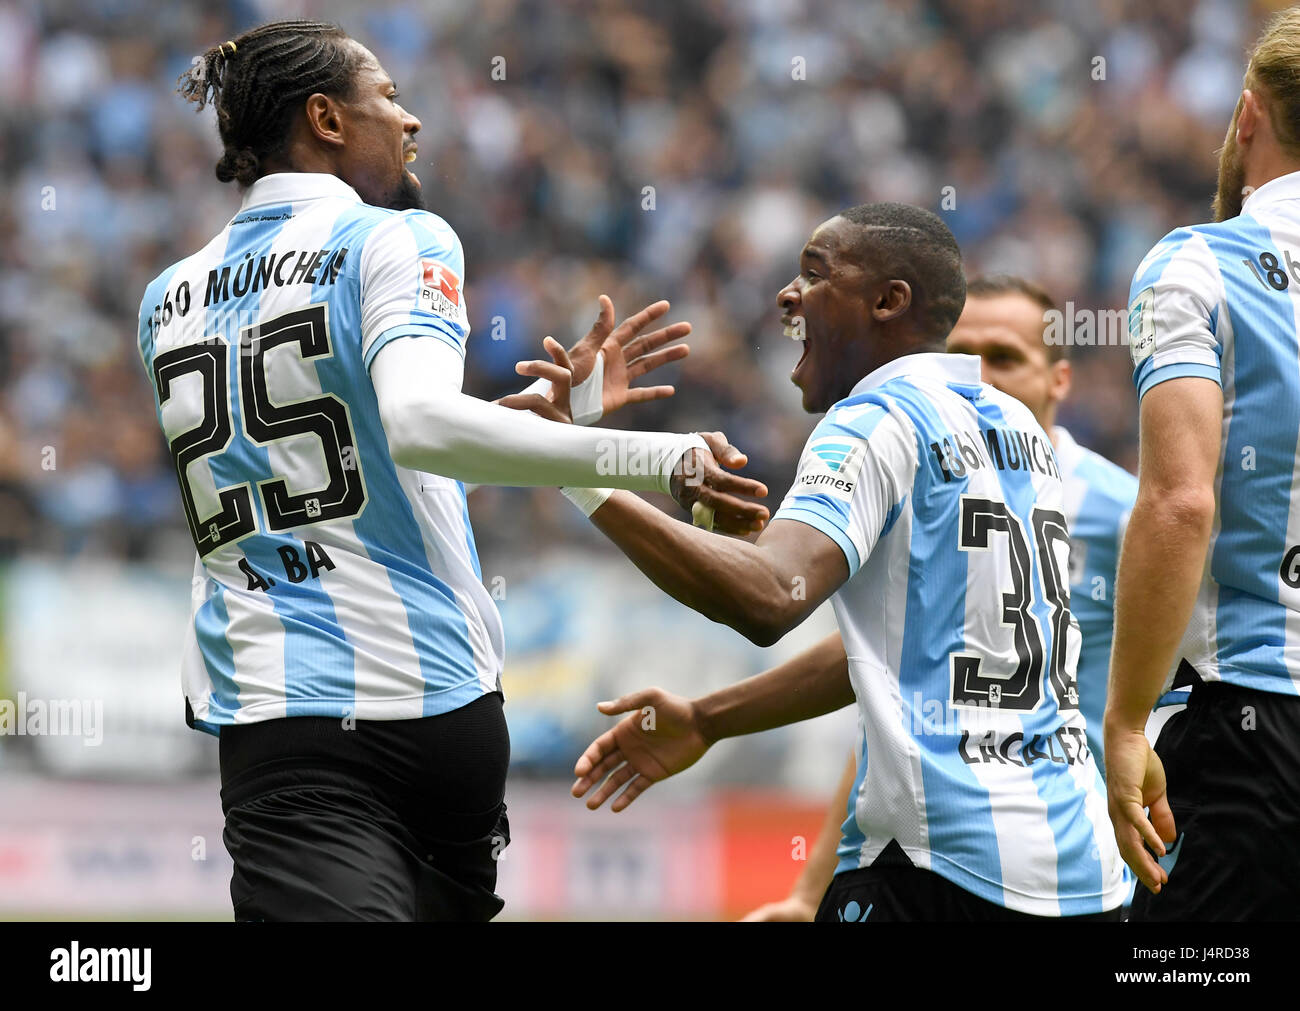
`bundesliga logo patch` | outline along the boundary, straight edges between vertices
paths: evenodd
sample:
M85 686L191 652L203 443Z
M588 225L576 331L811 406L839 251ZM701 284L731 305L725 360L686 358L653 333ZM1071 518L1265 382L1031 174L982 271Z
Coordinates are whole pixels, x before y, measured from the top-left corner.
M439 315L459 320L461 314L460 279L449 267L438 261L430 259L421 259L420 264L422 275L422 285L419 298L421 308Z
M1132 362L1135 368L1154 351L1155 337L1154 306L1155 295L1153 287L1148 287L1139 293L1130 305L1128 315L1128 335Z
M829 495L846 501L850 500L865 458L867 444L865 440L847 437L833 436L818 439L808 447L795 486L798 491Z

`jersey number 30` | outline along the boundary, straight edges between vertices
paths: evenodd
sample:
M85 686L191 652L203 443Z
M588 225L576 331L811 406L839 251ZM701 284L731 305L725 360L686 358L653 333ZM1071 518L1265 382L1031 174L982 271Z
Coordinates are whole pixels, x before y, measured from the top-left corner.
M951 656L954 706L989 706L1025 712L1035 709L1042 697L1045 662L1059 710L1078 708L1076 680L1067 660L1068 637L1073 619L1069 609L1068 575L1054 547L1059 543L1068 546L1069 537L1064 516L1059 511L1036 508L1030 513L1044 598L1050 607L1051 654L1045 658L1042 632L1031 610L1034 594L1030 548L1021 519L1002 501L962 496L958 547L964 551L993 551L992 534L1005 535L1012 577L1010 591L1001 593L1001 623L1011 629L1018 664L1010 676L994 676L981 670L982 657L957 653Z
M282 345L295 344L302 359L326 357L332 354L325 304L317 304L241 330L238 368L244 431L249 439L260 446L312 434L320 440L329 482L321 489L293 494L283 477L256 482L269 529L275 531L352 516L360 512L367 496L347 406L332 394L283 404L272 403L267 386L266 353ZM203 414L200 423L170 439L169 448L177 469L184 509L199 556L237 540L257 530L250 482L217 490L219 509L210 516L200 516L188 475L190 464L229 448L234 432L227 386L229 345L218 337L161 352L154 360L154 375L160 406L169 401L176 379L195 372L202 380Z

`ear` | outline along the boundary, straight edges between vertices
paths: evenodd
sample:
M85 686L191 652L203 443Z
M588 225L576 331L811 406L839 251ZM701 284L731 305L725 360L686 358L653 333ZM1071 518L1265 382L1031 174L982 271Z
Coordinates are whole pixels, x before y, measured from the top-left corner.
M338 147L343 145L343 127L338 106L334 99L321 93L315 93L307 98L305 106L306 119L309 132L314 140L331 147Z
M1265 116L1261 101L1258 93L1249 89L1244 89L1241 96L1240 112L1236 121L1236 139L1239 144L1249 141L1261 124Z
M1068 360L1063 359L1051 364L1049 378L1049 396L1053 403L1059 404L1067 398L1072 386L1072 366Z
M872 317L879 322L887 322L900 316L909 309L912 301L912 294L910 286L906 281L899 279L888 280L884 288L877 298L872 309Z

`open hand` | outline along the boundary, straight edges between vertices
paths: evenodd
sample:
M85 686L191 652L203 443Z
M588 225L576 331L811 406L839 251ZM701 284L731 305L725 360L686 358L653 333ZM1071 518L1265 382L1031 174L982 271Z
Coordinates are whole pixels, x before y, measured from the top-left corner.
M627 789L615 799L611 809L615 812L623 810L652 784L684 770L694 764L712 744L700 731L693 703L655 687L632 693L613 701L598 703L597 709L606 715L631 713L594 741L575 764L576 781L571 790L574 797L582 797L599 783L599 788L587 801L587 808L595 810L627 783Z
M670 302L663 300L653 303L615 326L615 310L610 298L602 293L599 297L599 313L589 332L569 350L574 386L584 382L592 374L598 356L603 358L601 401L604 416L628 404L646 402L671 397L675 391L671 385L631 388L632 381L666 364L685 358L690 353L688 344L669 344L691 333L690 322L676 322L640 337L641 329L669 312Z

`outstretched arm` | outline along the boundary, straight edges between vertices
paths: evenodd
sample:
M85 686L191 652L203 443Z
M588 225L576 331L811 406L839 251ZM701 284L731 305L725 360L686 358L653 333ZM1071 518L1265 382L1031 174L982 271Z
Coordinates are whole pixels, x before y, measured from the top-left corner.
M698 487L740 495L766 495L760 483L718 469L700 436L630 432L563 425L460 394L460 352L439 339L422 336L390 340L376 355L370 369L381 417L394 461L405 467L479 484L532 485L602 485L675 494L689 508ZM765 508L751 504L754 520L767 517Z
M754 543L720 538L673 521L632 496L615 494L588 512L592 522L665 592L715 621L729 625L760 646L775 643L851 577L889 529L910 492L918 462L915 433L909 422L880 405L855 405L850 412L831 411L808 439L793 486L775 517ZM723 518L729 530L736 528L728 513L736 508L735 496L722 489L700 488L697 501ZM714 434L704 434L715 457L727 467L742 464L745 457Z
M610 702L599 703L598 710L607 715L631 713L592 743L576 763L573 795L580 798L598 784L602 784L587 802L588 809L596 809L626 784L628 788L612 804L614 812L621 811L653 783L689 768L719 739L753 733L809 719L843 708L854 701L845 651L837 633L784 664L693 701L654 688L639 691Z
M793 628L850 577L848 566L840 547L826 535L802 522L778 519L770 524L755 542L719 537L676 521L631 494L616 494L590 515L593 523L644 573L669 595L709 618L729 626L759 645L771 645ZM724 510L735 507L730 499L705 488L698 498L706 505ZM721 459L730 466L739 458L714 445Z

